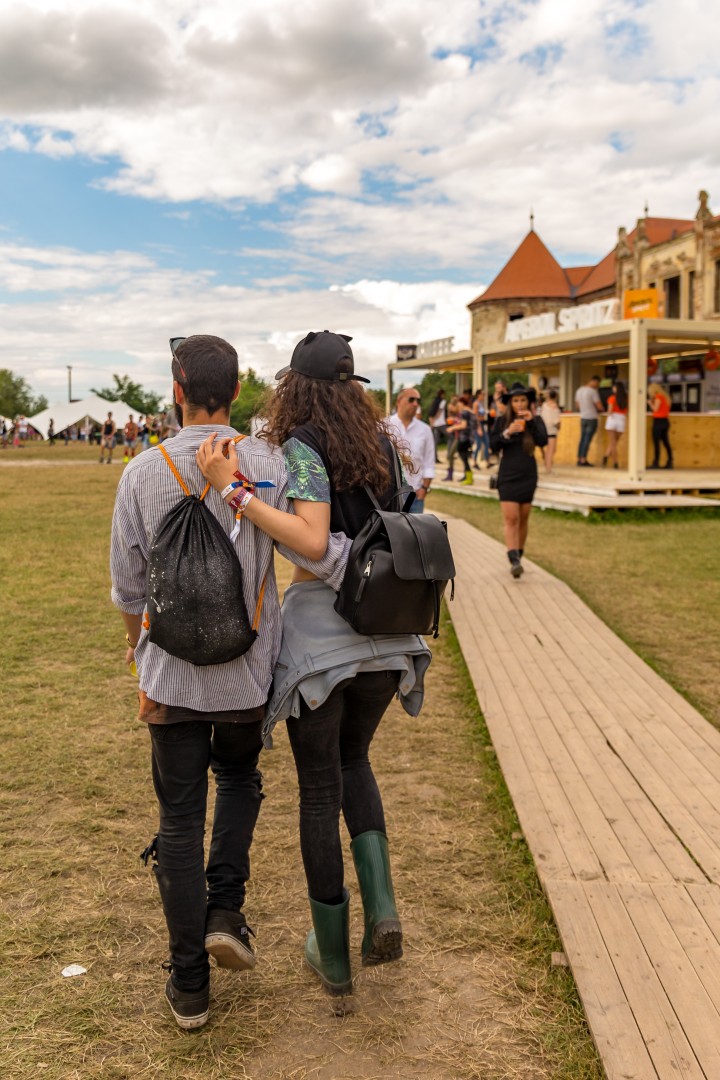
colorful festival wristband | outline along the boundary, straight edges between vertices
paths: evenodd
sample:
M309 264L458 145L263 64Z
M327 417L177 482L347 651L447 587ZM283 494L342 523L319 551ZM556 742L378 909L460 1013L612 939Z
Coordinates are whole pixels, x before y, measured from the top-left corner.
M229 505L235 509L241 514L245 512L249 503L254 497L250 491L246 490L240 490L235 493L233 497L229 502Z
M230 493L236 489L241 486L240 481L233 481L226 486L221 492L221 498L225 499Z

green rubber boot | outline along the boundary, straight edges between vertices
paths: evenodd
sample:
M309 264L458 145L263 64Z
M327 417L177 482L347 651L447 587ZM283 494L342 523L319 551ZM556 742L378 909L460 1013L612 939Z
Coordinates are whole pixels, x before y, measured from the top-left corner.
M314 930L309 931L305 947L305 957L308 964L319 977L328 993L334 996L344 996L352 993L352 983L349 948L349 894L343 889L344 903L337 905L329 905L309 899Z
M472 471L468 470L464 473L464 478L460 482L461 485L473 485L473 476Z
M365 918L365 932L362 944L362 964L373 965L397 959L402 956L402 930L396 907L391 874L387 836L379 831L368 831L355 837L351 844L352 852L360 888Z

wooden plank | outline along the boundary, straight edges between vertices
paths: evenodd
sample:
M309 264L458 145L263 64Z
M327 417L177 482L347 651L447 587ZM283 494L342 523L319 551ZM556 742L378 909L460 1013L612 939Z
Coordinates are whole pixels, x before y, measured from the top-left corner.
M624 681L621 694L607 685L612 672L606 671L581 629L575 627L576 637L574 647L568 646L569 684L587 706L619 753L626 754L629 767L632 758L638 760L637 749L642 750L644 773L651 764L674 794L675 799L688 810L704 831L717 855L710 858L706 871L717 875L720 869L720 813L716 807L720 805L720 785L700 765L695 769L690 768L688 754L670 753L654 738L628 703L633 695L630 683ZM555 617L556 611L552 598L547 598ZM639 775L632 764L634 775ZM558 619L564 617L558 611Z
M667 919L716 1009L720 1008L720 943L706 921L688 889L681 885L664 883L651 886L653 893L666 919ZM702 891L706 909L713 909L720 914L720 887L709 884L696 890L696 894Z
M532 778L534 791L539 799L549 823L561 846L568 869L562 869L562 874L579 875L590 879L604 876L602 867L553 771L550 763L536 735L528 729L522 704L514 687L502 685L502 712L497 715L486 714L486 720L504 772L507 761L505 754L508 733L512 733L511 748L516 756L511 766L517 777L518 771ZM470 669L479 662L481 652L477 640L477 620L471 623L466 619L464 637L465 657ZM504 677L505 665L499 661L499 655L487 640L483 654L486 678ZM531 815L521 806L518 795L512 790L513 798L529 842L533 834ZM548 857L538 863L538 872L548 872L551 862ZM540 849L551 855L548 846L544 843ZM527 797L529 785L525 782L524 791ZM534 792L529 793L534 803Z
M596 882L585 884L584 890L604 942L659 1078L682 1078L686 1080L710 1080L703 1071L633 923L618 892L621 886Z
M573 717L566 708L560 693L555 692L554 683L559 677L551 661L534 654L546 652L536 641L536 648L531 643L537 638L529 625L530 634L511 636L500 622L500 627L508 636L520 663L526 667L536 692L553 724L553 735L548 736L548 749L555 747L553 759L561 762L565 753L569 756L591 791L608 827L618 839L633 869L630 875L622 860L615 864L604 858L600 850L596 847L609 880L672 880L672 875L653 845L656 832L660 831L678 853L683 871L690 875L690 880L706 881L659 815L655 814L652 835L648 836L637 821L634 806L646 797L634 779L591 721L579 725L577 712ZM634 799L633 809L628 804L627 799Z
M544 875L561 878L569 878L574 876L555 829L542 802L534 779L527 767L513 731L505 719L500 697L494 686L491 674L481 653L473 648L471 661L468 661L469 649L466 660L497 755L501 769L515 806L523 830L533 853L541 879ZM459 636L474 643L472 630L463 614L456 609L454 615L454 623Z
M519 583L510 581L502 546L462 523L451 534L459 572L460 603L451 610L498 755L533 855L554 849L554 866L539 868L604 1066L610 1078L709 1080L720 1077L720 1048L715 1047L720 1011L720 888L704 880L703 871L720 873L720 779L716 775L715 734L708 739L692 709L662 698L663 681L648 677L614 637L563 584L540 570ZM619 881L582 880L589 856ZM485 606L495 613L491 634L477 615ZM692 882L685 886L671 879L685 875ZM567 873L580 867L575 881ZM532 820L540 812L541 828Z
M533 648L534 635L518 633L512 625L512 614L497 611L495 621L496 630L505 636L516 659L516 665L528 675L530 692L524 704L529 722L537 733L553 765L553 769L575 810L608 878L612 880L640 880L639 871L619 838L619 832L625 832L642 863L647 853L654 873L668 879L668 874L660 860L653 858L652 848L635 825L600 764L602 757L588 748L555 694L539 661L534 654L540 647ZM614 758L604 744L604 751Z
M532 603L525 606L525 618L531 635L541 641L546 660L538 680L541 686L546 681L555 687L560 684L557 694L565 711L590 748L624 804L628 815L638 828L640 845L644 837L651 854L644 858L641 846L635 848L634 862L644 875L644 880L661 880L669 875L679 881L705 883L707 878L687 852L622 760L609 745L606 736L568 685L567 656L547 633L543 637L543 624ZM668 872L664 875L653 862L656 857ZM631 835L626 842L631 846L634 841ZM565 738L570 739L570 733L562 732ZM544 614L542 603L539 610ZM619 827L623 819L618 819Z
M681 764L692 771L695 786L708 795L709 801L715 805L720 786L720 733L716 732L678 696L678 699L696 722L695 730L681 723L659 693L654 697L651 706L647 702L647 692L634 690L631 683L628 693L636 713L657 730L657 741L665 746L669 740L676 748L681 761L675 760L675 767ZM563 598L558 618L564 620L563 627L566 632L577 630L577 617L582 616L581 621L588 617L594 621L595 629L599 627L612 638L604 626L569 590L565 590L569 596ZM585 637L588 648L594 648L597 662L602 662L602 650L591 640ZM548 628L543 640L545 645L553 639L552 628ZM718 753L708 755L705 750L708 742L716 747ZM568 598L574 608L571 620L568 614ZM694 758L699 758L701 771L698 777ZM680 733L685 733L684 742L690 753L681 746ZM627 656L633 655L628 648L618 641ZM671 728L667 726L667 717L672 717L674 722ZM612 686L610 675L603 688ZM524 589L524 596L529 599L528 591ZM614 678L624 673L615 671ZM702 732L702 737L697 734L698 730ZM662 729L656 726L663 723Z
M592 912L583 887L580 883L552 881L548 885L548 896L592 1034L609 1080L657 1080L658 1075Z
M614 734L616 744L621 739L626 742L629 760L636 765L635 775L640 771L643 787L646 791L650 784L655 802L663 808L665 817L670 813L673 827L682 829L685 841L693 846L695 854L701 857L706 870L720 872L720 858L716 849L688 812L684 810L676 792L671 791L661 776L653 776L651 767L629 740L621 727L610 733L599 725L603 738L608 738L609 734ZM597 724L598 711L610 715L598 696L591 691L584 678L579 682L577 672L566 654L565 650L560 649L558 654L564 657L566 666L563 674L568 684L579 697L590 698L584 703ZM681 878L698 879L687 858L679 854ZM476 612L479 606L470 598L469 605ZM512 656L512 650L503 642L504 652ZM672 768L666 755L663 762L666 769ZM493 541L489 541L502 556L502 549ZM671 843L665 843L666 856L671 850ZM459 546L461 555L467 544L462 542ZM476 616L473 620L473 630L478 624ZM468 526L470 537L474 530ZM502 566L502 560L495 559ZM459 558L461 564L465 559ZM483 559L484 566L488 560Z
M706 744L716 752L713 757L714 775L720 778L720 732L709 723L680 693L673 688L630 648L563 583L558 582L539 567L533 567L533 577L540 575L555 581L561 586L563 611L571 620L574 625L586 626L596 639L600 639L606 647L598 646L609 661L616 666L617 674L622 680L634 673L646 685L654 710L659 716L672 717L680 716L686 721L686 725L678 726L676 731L692 733L692 743L702 758ZM644 700L649 699L646 691L641 694Z
M638 934L698 1060L708 1078L720 1077L720 1048L718 1044L717 1033L720 1026L720 1015L649 885L624 883L616 886Z
M663 848L664 862L669 863L674 875L681 880L690 880L705 881L705 877L682 847L661 817L650 805L645 813L641 811L643 823L652 827L657 849ZM607 744L606 734L602 733L593 720L585 714L585 733L590 726L597 731L597 738L611 770L619 765L629 778L629 775L625 767ZM568 665L567 653L560 648L546 648L550 639L547 634L543 637L542 654L547 670L551 669L546 654ZM495 606L494 610L498 611L501 625L492 624L492 628L485 626L485 637L493 636L491 642L485 645L492 645L502 631L503 637L506 633L501 619L509 617L503 614L503 609ZM536 620L528 625L529 634L525 635L529 643L522 655L525 659L525 652L532 647L532 643L538 630ZM556 680L561 682L563 694L572 699L574 695L567 691L567 671L555 672ZM487 587L484 571L484 578L471 586L472 593L481 590L487 599ZM521 641L517 638L508 652L516 654L521 651ZM636 802L641 802L643 795L637 783L633 780ZM472 594L467 603L471 610L477 610L479 606ZM474 618L474 633L479 635L479 628L484 624ZM524 604L524 615L527 621L532 608ZM479 563L486 570L488 561L484 556ZM466 555L466 547L464 543L459 545L462 555ZM653 844L649 843L648 848L650 853L649 858L652 862L652 854ZM477 652L483 652L483 642L477 646ZM516 617L514 608L510 614L510 618ZM540 645L533 652L540 654ZM491 541L496 549L500 546ZM461 557L460 564L465 561Z

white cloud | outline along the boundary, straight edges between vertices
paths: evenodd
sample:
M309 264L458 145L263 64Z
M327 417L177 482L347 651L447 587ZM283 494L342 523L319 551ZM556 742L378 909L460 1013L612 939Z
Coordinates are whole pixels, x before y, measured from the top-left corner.
M66 385L66 365L73 364L73 386L77 394L108 383L113 372L130 375L149 389L167 392L169 376L168 337L203 332L221 335L237 347L242 368L252 366L267 378L286 363L295 343L310 329L333 329L353 336L357 368L383 386L387 363L394 359L396 343L458 334L457 347L467 343L469 318L464 306L479 292L479 284L449 285L443 281L414 286L392 281L362 280L322 289L295 288L288 292L286 281L269 281L249 289L215 283L212 274L163 270L147 258L120 251L91 255L65 249L40 249L0 244L0 288L19 282L18 292L36 291L33 300L24 295L0 308L0 367L7 367L29 380L35 391L51 398Z
M13 301L2 308L1 364L40 374L95 352L109 371L125 363L160 389L168 373L163 340L172 333L206 328L239 342L244 360L268 375L285 361L290 343L311 327L338 328L355 335L361 355L379 380L397 342L468 333L465 307L523 238L532 206L538 232L560 258L600 257L614 245L618 225L632 226L648 198L652 214L693 217L699 188L708 188L714 209L720 207L720 144L713 134L720 93L716 54L720 9L694 0L586 0L581 9L565 0L449 0L439 9L436 0L202 0L26 0L23 4L0 0L0 149L93 160L104 175L99 183L116 196L120 224L125 195L161 202L159 212L190 221L188 208L168 209L167 203L213 202L245 226L259 220L281 237L284 267L258 272L250 290L224 284L221 272L163 269L148 256L0 244L0 285ZM248 261L279 257L253 238L239 254ZM2 238L22 235L15 221ZM307 287L308 273L328 287ZM25 293L48 294L30 303Z

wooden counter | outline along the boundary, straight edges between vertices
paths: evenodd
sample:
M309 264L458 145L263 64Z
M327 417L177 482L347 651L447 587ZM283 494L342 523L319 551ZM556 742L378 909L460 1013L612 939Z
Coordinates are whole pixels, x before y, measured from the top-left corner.
M675 466L679 468L720 468L720 415L702 414L673 413L670 417L670 428L669 435ZM559 464L576 464L580 435L580 418L578 414L563 413L555 461ZM603 456L606 452L607 440L604 429L606 416L601 413L597 432L591 444L588 458L594 465L601 465ZM618 446L618 461L621 468L627 468L627 430L620 438ZM652 462L654 453L651 434L652 416L647 417L647 464ZM661 446L661 464L665 463L665 451Z

